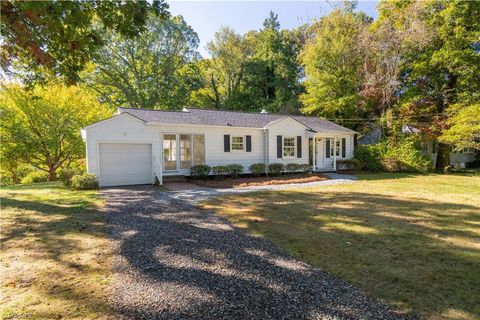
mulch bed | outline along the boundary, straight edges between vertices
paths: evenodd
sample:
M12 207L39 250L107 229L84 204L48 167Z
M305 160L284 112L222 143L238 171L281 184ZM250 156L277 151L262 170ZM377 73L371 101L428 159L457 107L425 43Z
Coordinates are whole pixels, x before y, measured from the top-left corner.
M312 173L310 174L301 174L285 175L273 177L267 177L265 176L257 177L221 178L218 177L200 180L192 179L189 181L200 186L220 189L244 187L255 186L280 185L287 184L305 183L320 181L330 179L326 176L318 173Z

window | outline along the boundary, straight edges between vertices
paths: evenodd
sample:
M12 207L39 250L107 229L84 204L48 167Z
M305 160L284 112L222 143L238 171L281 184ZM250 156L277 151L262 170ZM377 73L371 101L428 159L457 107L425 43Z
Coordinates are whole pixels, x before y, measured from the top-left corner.
M193 165L201 165L205 164L205 140L204 135L193 134Z
M244 149L244 137L240 136L232 136L231 141L231 150L234 151L243 151Z
M341 153L341 143L340 139L337 139L335 143L335 139L329 139L330 141L330 156L333 157L335 153L336 157L339 157Z
M180 168L183 169L188 169L191 167L192 163L192 152L191 135L189 134L181 134L180 137Z
M164 165L164 169L167 170L175 170L177 169L177 165L176 161L177 157L176 153L177 147L176 134L165 134L163 138L163 143Z
M294 157L295 155L295 138L293 137L284 137L283 142L283 156L286 157Z

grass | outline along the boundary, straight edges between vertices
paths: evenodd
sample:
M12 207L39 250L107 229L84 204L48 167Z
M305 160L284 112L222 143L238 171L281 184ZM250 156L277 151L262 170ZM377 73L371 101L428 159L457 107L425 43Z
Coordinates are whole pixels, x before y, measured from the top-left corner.
M110 271L110 263L109 245L105 237L103 218L99 211L102 203L96 191L73 191L65 188L58 183L40 183L40 184L3 187L0 192L1 198L1 251L0 255L1 269L1 296L0 319L58 319L62 318L77 319L101 319L109 317L111 311L105 300Z
M246 194L234 195L205 202L202 207L213 210L226 217L233 223L284 248L291 254L355 284L371 295L384 301L398 312L413 315L418 315L427 319L480 319L480 192L480 177L431 175L384 174L359 175L360 182L349 184L283 191L257 193L253 196Z

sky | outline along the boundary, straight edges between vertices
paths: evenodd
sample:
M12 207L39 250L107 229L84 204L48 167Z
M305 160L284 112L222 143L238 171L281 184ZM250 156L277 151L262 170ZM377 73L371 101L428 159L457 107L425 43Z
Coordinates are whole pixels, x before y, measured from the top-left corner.
M290 29L309 22L319 17L328 13L335 6L335 1L254 1L250 0L244 1L194 1L174 0L168 1L170 8L170 12L174 15L182 15L186 21L197 33L200 39L199 51L203 57L209 57L205 48L207 43L213 39L215 33L222 25L231 27L238 33L243 34L250 30L257 30L261 28L264 20L268 15L271 10L278 15L282 29ZM359 1L357 10L363 11L373 18L377 16L375 8L378 1Z

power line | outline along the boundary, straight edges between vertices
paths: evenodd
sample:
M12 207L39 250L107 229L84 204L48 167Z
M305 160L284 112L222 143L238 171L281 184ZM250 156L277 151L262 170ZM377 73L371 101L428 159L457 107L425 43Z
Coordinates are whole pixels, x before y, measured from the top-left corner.
M370 121L374 121L382 119L382 117L375 117L371 118L328 118L325 120L334 121L354 121L361 122L366 121L366 122ZM446 115L446 113L433 113L429 114L420 115L402 116L396 116L388 117L388 119L396 119L415 118L424 117L440 115Z

